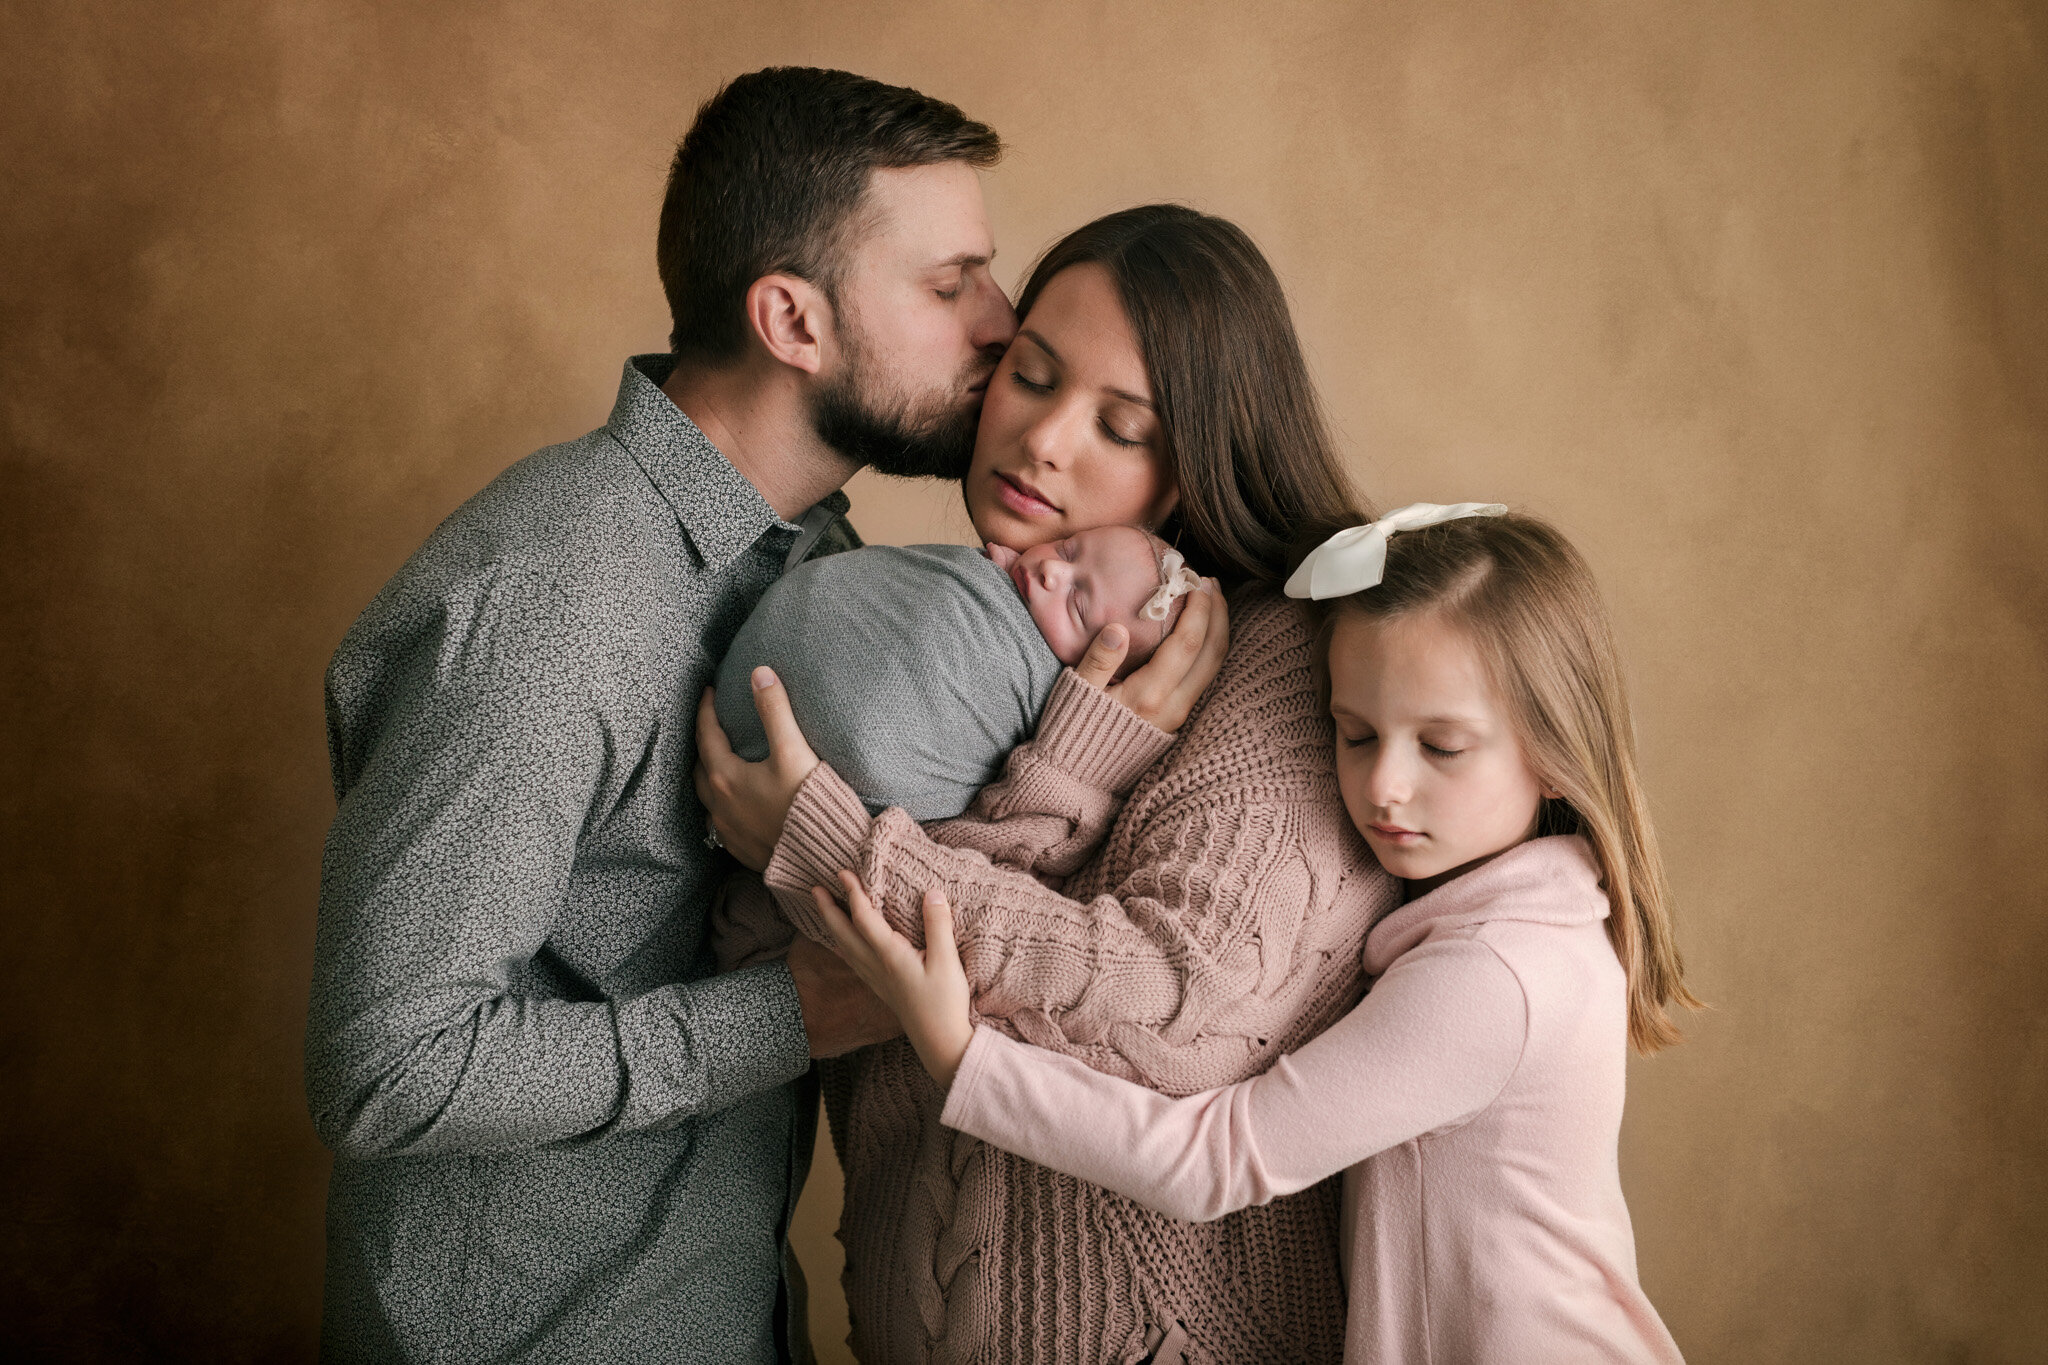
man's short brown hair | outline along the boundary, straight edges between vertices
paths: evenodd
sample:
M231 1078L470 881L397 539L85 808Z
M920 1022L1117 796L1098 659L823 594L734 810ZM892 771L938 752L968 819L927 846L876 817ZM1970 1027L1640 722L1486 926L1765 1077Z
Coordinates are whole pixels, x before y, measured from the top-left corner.
M809 281L834 299L838 272L846 252L859 240L860 209L872 170L960 161L979 169L994 165L1002 150L996 133L954 106L916 91L838 70L776 66L737 77L700 108L673 161L658 230L658 267L673 319L671 347L679 358L716 364L738 357L746 339L745 294L755 280L769 273L787 273Z

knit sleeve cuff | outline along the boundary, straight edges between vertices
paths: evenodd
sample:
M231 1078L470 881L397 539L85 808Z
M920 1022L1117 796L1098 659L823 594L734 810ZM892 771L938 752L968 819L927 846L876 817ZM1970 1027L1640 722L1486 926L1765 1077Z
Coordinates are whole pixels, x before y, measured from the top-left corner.
M1121 796L1172 746L1175 736L1156 727L1098 688L1083 681L1072 669L1064 670L1042 714L1034 745L1038 757L1084 785Z
M820 760L799 789L763 878L770 888L807 897L813 886L836 888L839 869L858 869L861 847L869 831L870 817L859 797L830 766Z

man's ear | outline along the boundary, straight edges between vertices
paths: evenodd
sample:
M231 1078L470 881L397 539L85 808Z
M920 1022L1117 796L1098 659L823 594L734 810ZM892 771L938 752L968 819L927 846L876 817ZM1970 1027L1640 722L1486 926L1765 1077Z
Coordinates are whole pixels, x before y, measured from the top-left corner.
M835 319L822 290L797 276L779 273L762 276L749 287L745 299L746 316L754 333L772 358L813 376L823 367Z

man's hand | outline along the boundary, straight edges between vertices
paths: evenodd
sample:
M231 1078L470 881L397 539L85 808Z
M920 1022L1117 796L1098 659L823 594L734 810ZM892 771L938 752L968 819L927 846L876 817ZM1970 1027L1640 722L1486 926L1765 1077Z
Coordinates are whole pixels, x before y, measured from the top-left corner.
M722 843L740 863L757 872L766 869L796 793L819 761L797 726L785 691L772 669L764 666L752 671L753 701L767 737L770 753L764 762L749 763L735 754L716 716L714 690L707 688L700 699L696 725L698 753L693 784Z
M1149 660L1120 682L1111 682L1128 651L1128 633L1119 623L1105 627L1074 670L1083 681L1104 691L1162 731L1175 732L1184 724L1196 701L1218 674L1228 650L1228 610L1215 579L1204 579L1201 588L1189 595L1178 623Z
M903 1030L894 1012L832 951L800 936L791 945L786 962L798 992L803 1021L813 1058L832 1057L898 1036Z

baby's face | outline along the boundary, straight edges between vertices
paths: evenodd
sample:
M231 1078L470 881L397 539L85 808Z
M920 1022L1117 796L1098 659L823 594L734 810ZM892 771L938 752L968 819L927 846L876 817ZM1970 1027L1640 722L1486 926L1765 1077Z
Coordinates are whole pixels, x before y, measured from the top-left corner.
M1160 586L1160 571L1151 536L1132 526L1111 526L1080 532L1064 540L1041 544L1020 553L992 543L986 547L990 559L1008 572L1048 644L1063 664L1077 664L1102 628L1116 621L1125 624L1131 645L1127 665L1149 655L1164 635L1165 623L1141 619L1139 613Z

